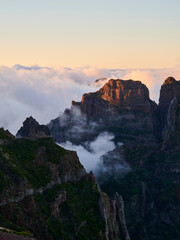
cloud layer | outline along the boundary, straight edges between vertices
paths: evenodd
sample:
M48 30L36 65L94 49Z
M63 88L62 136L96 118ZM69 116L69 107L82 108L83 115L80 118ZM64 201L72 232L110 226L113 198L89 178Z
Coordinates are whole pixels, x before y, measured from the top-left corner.
M31 115L37 119L41 123L47 123L52 119L58 116L59 112L63 112L65 108L70 107L72 100L80 101L83 93L97 90L108 80L103 80L98 84L94 84L94 81L98 78L116 78L140 80L149 87L152 100L158 101L160 86L167 77L171 75L180 80L180 67L169 69L101 69L93 67L85 67L72 69L63 67L48 67L32 66L28 67L26 66L16 65L12 67L0 66L0 108L1 112L0 117L0 127L8 128L11 132L15 134L26 117Z

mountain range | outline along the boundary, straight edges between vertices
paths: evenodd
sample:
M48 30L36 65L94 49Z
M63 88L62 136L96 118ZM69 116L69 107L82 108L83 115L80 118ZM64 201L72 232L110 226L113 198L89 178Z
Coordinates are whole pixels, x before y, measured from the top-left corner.
M6 234L21 234L40 240L68 239L77 240L81 239L138 240L175 240L180 238L180 95L180 82L169 76L161 87L159 105L150 99L148 88L139 81L115 79L110 79L99 91L83 95L81 102L72 101L71 109L67 109L59 116L46 125L41 125L31 117L27 118L15 137L5 129L0 129L0 226ZM89 150L87 143L97 138L103 131L114 135L115 149L101 157L101 165L95 169L95 177L92 172L88 173L81 164L75 152L66 150L56 144L61 144L68 141L75 145L80 145Z

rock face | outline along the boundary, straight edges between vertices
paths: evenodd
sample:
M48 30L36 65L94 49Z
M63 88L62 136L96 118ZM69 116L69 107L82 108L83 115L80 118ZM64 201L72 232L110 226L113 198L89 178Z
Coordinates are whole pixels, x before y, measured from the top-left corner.
M167 115L169 106L171 102L174 98L180 99L180 81L176 81L173 77L168 77L164 82L162 86L161 86L159 102L160 115L161 119L161 123L163 128L166 127L167 121Z
M124 202L122 198L122 196L121 196L117 193L115 193L115 199L117 203L116 206L117 204L117 211L119 220L121 223L121 229L122 235L124 240L130 240L129 234L127 228L125 219L124 206Z
M180 90L179 86L180 82L171 77L166 79L161 88L160 99L158 109L158 113L160 117L162 139L160 143L154 146L149 141L149 145L144 146L140 144L138 146L131 144L131 146L124 144L122 147L125 153L124 158L131 168L131 170L124 176L120 173L115 176L109 174L109 178L104 181L105 177L103 174L98 177L103 190L110 195L113 195L115 190L122 195L125 202L125 209L127 225L132 240L137 240L141 239L148 240L163 240L172 238L178 240L180 237L179 229L180 213L180 179L179 175L180 171L180 102Z
M106 201L102 200L103 207L103 211L107 211L110 201L105 193L101 191L92 172L88 175L80 163L76 153L72 151L68 151L55 144L51 137L42 138L42 134L40 138L29 138L29 134L27 138L12 138L0 147L0 160L1 164L0 175L0 227L11 229L21 235L25 234L39 240L61 240L97 239L108 240L121 239L121 223L112 209L109 209L109 215L102 214L100 203L103 194ZM2 130L0 138L9 137L9 133ZM111 219L112 214L117 219L114 223ZM111 224L111 228L107 227L107 222ZM117 204L116 200L113 200L115 205ZM10 236L6 234L6 240ZM106 229L110 229L107 234ZM18 237L17 239L27 239ZM113 232L113 238L110 233Z
M138 105L142 105L146 103L150 100L149 97L149 92L146 86L139 81L127 80L128 81L120 80L115 80L111 79L103 88L99 89L102 94L103 95L101 97L105 100L115 104L119 104L125 107L126 106L135 107Z
M63 115L56 119L51 121L49 125L50 130L53 137L57 142L70 141L77 144L94 138L104 129L115 134L117 141L122 141L128 143L132 142L148 144L150 142L156 142L159 138L159 124L156 103L150 100L149 96L149 92L146 86L139 81L126 80L126 81L118 79L116 80L110 79L99 91L92 93L84 94L82 98L81 102L72 101L72 108L65 111Z
M180 100L180 81L176 81L173 77L168 77L165 81L161 87L160 93L159 106L160 115L162 127L162 128L164 131L167 126L167 116L169 107L173 99L175 98L178 100Z
M126 224L124 208L124 203L122 197L117 193L115 193L114 198L109 201L109 200L106 194L102 193L101 192L101 197L99 202L100 208L101 213L104 218L106 225L106 235L107 239L118 240L119 240L119 236L121 240L130 240L130 239ZM120 227L118 228L113 226L117 226L118 224Z
M82 112L86 114L91 117L96 117L100 116L104 117L104 113L106 116L110 112L115 113L115 109L112 108L116 106L122 110L135 110L145 112L147 113L151 111L151 105L152 103L149 98L149 92L146 86L139 81L128 80L126 81L118 79L117 80L111 79L98 91L94 93L84 94L80 103L72 101L72 106L79 106Z
M28 117L30 118L26 118L26 119L23 123L23 127L21 127L19 131L18 131L16 136L18 137L29 138L36 138L41 137L50 136L50 132L47 126L45 125L39 125L39 123L32 117Z

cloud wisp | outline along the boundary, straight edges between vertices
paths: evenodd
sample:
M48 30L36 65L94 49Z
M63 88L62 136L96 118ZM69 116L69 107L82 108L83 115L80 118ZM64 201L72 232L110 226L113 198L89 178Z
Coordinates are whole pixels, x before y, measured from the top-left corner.
M88 173L92 170L97 177L102 176L99 178L103 179L106 178L107 175L113 177L114 179L117 177L122 176L127 173L131 170L130 166L126 163L124 159L121 151L120 148L122 145L122 143L119 143L115 144L114 140L114 136L112 133L106 132L102 132L92 141L88 141L82 144L76 145L68 141L65 142L60 144L56 143L66 149L76 151L78 155L79 159L81 163L85 168Z
M114 139L114 135L110 133L106 132L101 132L93 141L89 142L87 142L83 145L85 146L79 145L74 145L70 142L68 141L64 143L62 143L59 145L69 150L71 150L76 151L79 157L81 163L85 168L88 172L96 169L101 161L101 157L106 154L110 151L114 150L116 147L116 146L113 140Z

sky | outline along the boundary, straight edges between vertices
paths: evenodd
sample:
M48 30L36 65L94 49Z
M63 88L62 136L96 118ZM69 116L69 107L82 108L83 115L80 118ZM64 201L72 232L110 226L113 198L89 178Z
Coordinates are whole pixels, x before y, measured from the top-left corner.
M31 115L41 123L47 123L66 108L70 108L72 100L80 101L84 92L97 91L102 85L94 86L94 81L98 78L115 78L141 80L150 89L150 97L158 103L160 86L168 76L173 76L177 79L180 79L180 5L180 0L95 0L37 0L0 0L0 7L0 107L1 111L0 126L7 128L15 134L25 118Z
M180 16L179 12L180 8L180 0L174 0L87 0L29 0L0 0L0 65L12 66L16 64L29 65L37 64L43 66L57 66L74 67L93 66L101 68L136 68L140 69L149 68L171 68L180 64Z
M67 108L71 108L71 100L80 101L84 93L98 90L109 78L115 78L139 80L150 89L150 98L158 103L161 84L170 75L180 80L180 0L174 0L50 0L0 0L0 111L0 126L16 134L26 117L32 116L41 124L46 124L63 112ZM64 147L77 151L81 161L87 170L95 169L102 156L116 147L111 133L103 133L89 143L90 153L82 146L75 146L69 142L64 142ZM96 78L105 78L107 79L95 85Z

